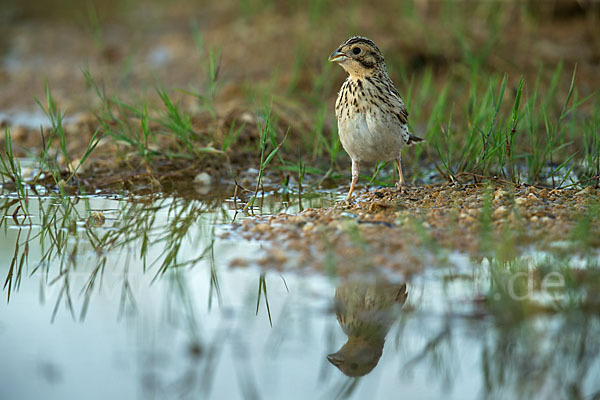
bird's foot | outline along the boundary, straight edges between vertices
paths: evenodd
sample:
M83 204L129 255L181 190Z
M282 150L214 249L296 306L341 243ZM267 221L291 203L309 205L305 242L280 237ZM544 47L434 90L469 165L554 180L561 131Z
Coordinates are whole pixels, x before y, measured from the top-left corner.
M353 203L356 196L354 192L354 190L352 193L348 193L345 199L344 198L344 203L350 204Z
M410 185L405 182L397 182L395 186L396 186L397 191L401 192L408 191L411 187Z

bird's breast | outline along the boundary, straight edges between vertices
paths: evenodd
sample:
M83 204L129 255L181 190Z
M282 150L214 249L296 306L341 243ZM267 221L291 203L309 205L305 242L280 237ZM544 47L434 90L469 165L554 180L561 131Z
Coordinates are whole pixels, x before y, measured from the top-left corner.
M399 156L401 150L406 143L405 132L405 128L399 124L382 110L376 108L359 112L355 112L341 113L338 118L338 130L341 142L346 151L354 161L361 162L372 162L393 160Z
M398 114L402 103L394 104L394 97L384 96L389 90L377 86L378 81L383 86L382 82L372 79L363 80L348 78L341 87L336 103L336 115L338 122L338 130L341 142L344 148L353 160L359 162L363 161L367 162L388 161L398 157L402 148L408 142L408 131Z

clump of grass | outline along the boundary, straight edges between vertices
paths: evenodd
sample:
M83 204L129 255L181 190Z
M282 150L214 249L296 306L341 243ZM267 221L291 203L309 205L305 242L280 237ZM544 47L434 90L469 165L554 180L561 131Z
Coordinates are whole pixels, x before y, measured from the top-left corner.
M271 107L265 106L262 116L258 123L260 137L259 144L260 146L259 171L254 193L244 207L243 211L245 212L253 207L263 183L263 179L265 170L268 165L278 153L287 137L287 132L281 142L278 143L277 132L275 125L272 120ZM268 150L270 146L272 150Z
M214 146L218 139L211 133L198 132L192 121L192 116L180 106L179 102L164 88L156 86L155 93L160 101L159 107L151 107L147 101L139 105L125 101L117 96L108 96L86 68L83 73L88 85L100 100L101 107L95 112L102 129L121 149L121 158L125 159L131 151L149 164L157 157L170 158L197 159L206 154L220 156L228 149L244 129L243 124L237 128L235 122L230 125L230 129L223 138L220 149ZM198 99L201 112L207 112L215 126L217 118L214 101L219 88L220 52L207 46L197 25L192 24L192 32L199 52L207 59L205 87L203 91L178 89L178 92Z
M584 185L596 175L598 157L594 151L598 145L597 114L589 118L579 114L581 105L590 98L577 100L575 84L576 70L572 74L569 87L559 110L555 106L562 69L558 65L545 92L541 90L542 70L532 90L522 76L513 90L513 96L510 108L506 107L509 78L506 74L500 79L496 76L491 77L483 94L479 87L480 78L474 75L469 82L469 96L463 113L457 113L452 98L460 86L457 81L448 81L437 97L426 120L425 133L430 151L434 151L437 157L429 156L443 176L450 180L463 173L500 177L518 184L523 183L548 185L555 188L564 186L566 182ZM426 72L421 81L421 94L409 92L412 97L407 102L414 109L426 108L427 93L432 91L430 74ZM581 170L577 158L578 152L572 148L583 147L585 164L588 168L583 170L588 180L578 180L575 173Z
M2 177L2 185L4 186L7 178L14 184L20 205L20 208L27 212L28 206L26 188L26 183L23 177L21 166L13 151L13 145L10 130L7 125L5 128L5 138L4 142L5 146L5 155L0 154L0 174ZM18 208L15 212L18 212Z
M97 111L96 115L101 125L102 131L118 144L125 145L124 152L121 156L125 157L126 153L132 151L137 155L150 162L152 158L160 157L173 158L196 158L204 154L222 154L223 152L208 144L212 142L213 137L204 137L195 131L189 114L183 111L178 103L174 101L165 89L157 88L156 93L161 101L163 108L150 114L148 104L143 104L139 106L125 102L116 97L109 98L99 86L88 71L83 71L87 82L101 100L102 107ZM171 145L167 147L161 147L161 141L163 138Z
M79 160L77 166L73 166L67 146L67 134L63 125L64 119L64 115L56 103L52 95L50 87L46 83L46 107L36 98L36 102L49 119L51 125L47 139L42 128L41 134L42 136L42 147L41 154L36 157L40 165L40 170L50 172L53 178L54 182L59 188L64 197L64 188L76 175L80 168L90 156L100 141L102 136L99 130L94 131L91 138L86 147L83 154ZM55 141L59 142L53 157L51 153L54 147ZM63 160L62 164L58 162L59 150ZM63 172L67 174L63 179ZM64 163L64 169L60 166Z

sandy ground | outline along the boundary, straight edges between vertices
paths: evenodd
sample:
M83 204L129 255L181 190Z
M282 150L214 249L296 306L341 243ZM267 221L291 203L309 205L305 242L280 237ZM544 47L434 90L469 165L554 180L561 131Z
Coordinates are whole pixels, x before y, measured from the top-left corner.
M589 187L583 190L558 190L493 183L489 184L435 185L406 189L401 192L388 188L361 192L349 202L342 202L330 208L304 210L296 215L283 214L246 219L236 225L234 233L246 239L260 239L269 241L270 245L259 262L262 266L278 269L292 267L326 271L334 265L340 275L357 272L363 269L382 268L409 275L422 270L430 259L424 255L444 248L456 249L476 257L492 254L508 259L535 242L537 250L543 250L569 238L576 240L570 253L575 254L586 246L600 246L600 229L596 189ZM239 259L232 264L242 266L247 264L249 260ZM588 223L588 231L581 228Z

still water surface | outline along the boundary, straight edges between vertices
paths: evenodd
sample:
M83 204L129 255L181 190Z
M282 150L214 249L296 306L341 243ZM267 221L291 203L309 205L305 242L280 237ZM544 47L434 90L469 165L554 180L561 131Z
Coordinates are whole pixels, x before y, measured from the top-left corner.
M267 243L243 240L230 230L235 208L228 200L210 201L186 200L166 197L146 198L98 197L59 199L56 195L29 199L30 220L25 218L14 197L6 193L0 200L5 215L0 246L0 274L5 285L0 310L0 399L211 398L217 399L398 398L448 399L511 398L599 398L600 325L596 313L538 314L507 323L502 317L483 312L475 300L490 284L485 261L476 262L459 254L451 254L419 276L406 279L392 273L345 280L316 273L263 271L253 262L246 268L231 268L233 258L257 260ZM264 213L295 212L298 208L271 197L260 211ZM313 197L304 207L328 206L336 199L326 195ZM19 272L21 256L25 259Z

